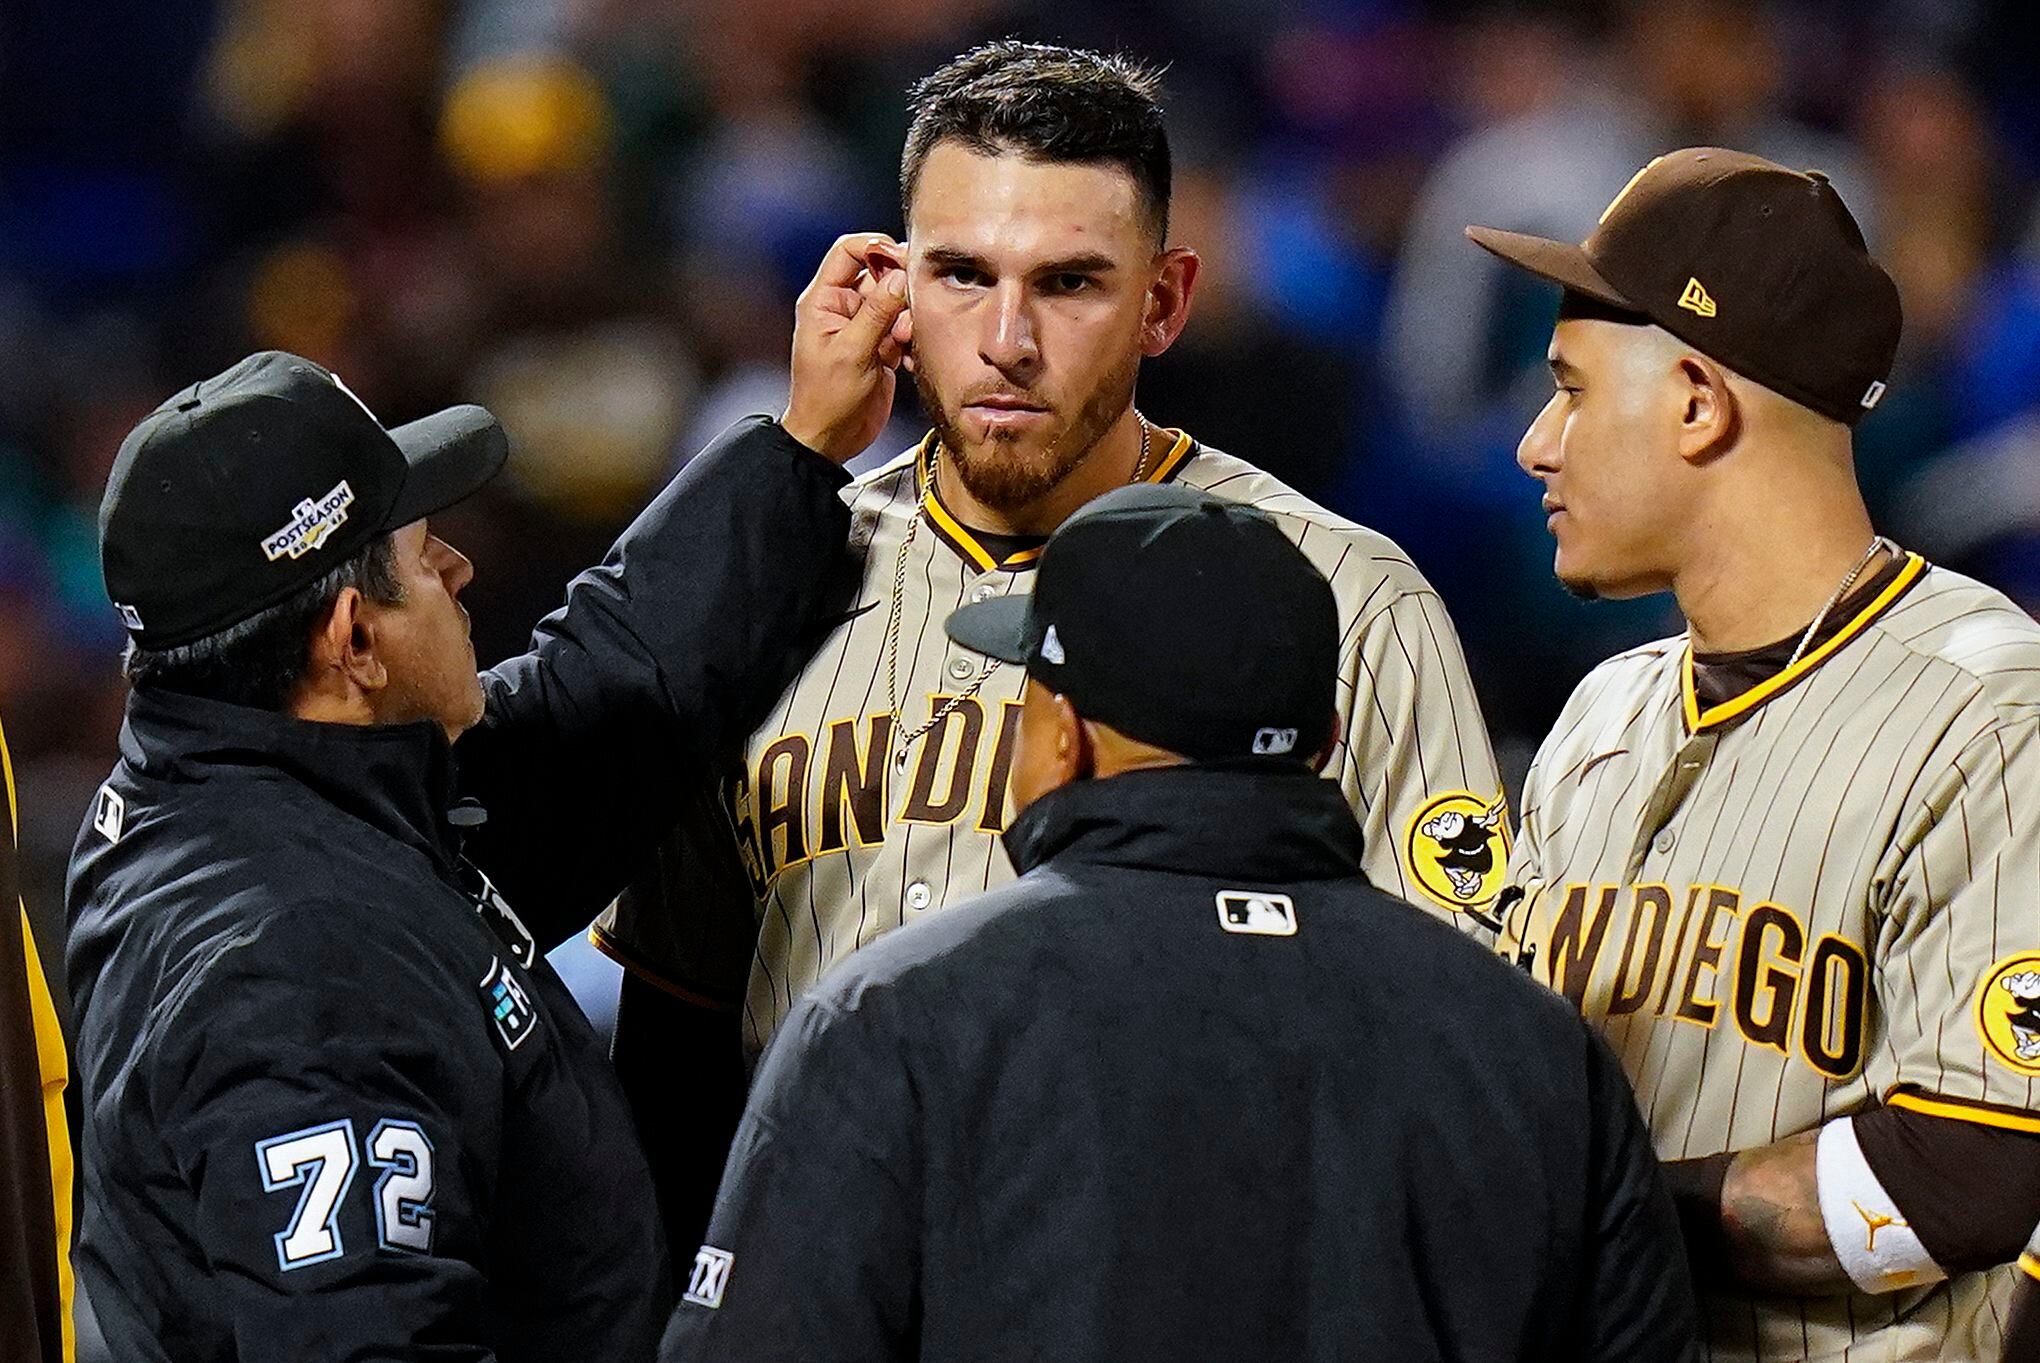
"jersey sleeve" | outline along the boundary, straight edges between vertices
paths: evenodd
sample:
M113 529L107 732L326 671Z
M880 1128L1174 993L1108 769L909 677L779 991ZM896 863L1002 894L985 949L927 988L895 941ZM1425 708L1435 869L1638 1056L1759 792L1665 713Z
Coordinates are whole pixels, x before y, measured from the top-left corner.
M1365 837L1364 870L1372 883L1490 940L1493 932L1482 920L1492 910L1506 878L1511 833L1501 780L1461 647L1440 598L1428 590L1405 591L1354 624L1355 637L1346 646L1339 690L1345 742L1333 755L1333 769L1361 820Z
M1926 789L1912 826L1901 830L1889 870L1883 929L1876 947L1875 989L1888 1032L1889 1073L1883 1086L1895 1106L2040 1132L2040 946L2034 909L2040 890L2040 806L2028 794L2040 790L2040 718L1994 725L1972 741Z
M602 564L574 579L565 606L537 626L531 651L484 673L486 717L456 745L461 790L485 806L489 818L467 840L468 854L489 873L547 949L584 927L643 863L677 816L685 783L675 772L706 771L742 739L803 662L814 631L854 586L841 572L850 514L840 494L848 476L760 417L735 425L688 465L627 529Z
M166 1014L148 1072L154 1132L196 1201L195 1223L186 1228L212 1269L209 1281L233 1332L236 1356L276 1363L340 1359L482 1363L492 1359L484 1249L502 1081L472 980L452 980L378 913L316 902L279 913L220 954Z
M920 1271L921 1154L916 1148L916 1099L903 1059L901 1030L874 1015L876 1007L848 1010L811 994L788 1016L764 1058L724 1174L707 1239L693 1259L685 1294L668 1328L660 1363L746 1358L904 1360L920 1357L917 1330Z

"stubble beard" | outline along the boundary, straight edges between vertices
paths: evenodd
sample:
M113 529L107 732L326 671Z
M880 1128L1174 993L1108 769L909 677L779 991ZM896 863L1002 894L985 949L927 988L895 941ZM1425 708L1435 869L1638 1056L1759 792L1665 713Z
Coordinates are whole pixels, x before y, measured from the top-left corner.
M1081 404L1073 420L1038 447L1029 449L1018 435L998 432L981 445L969 441L926 370L915 373L916 388L924 411L932 415L936 431L965 490L982 505L1006 515L1023 511L1047 497L1085 463L1102 437L1132 404L1140 357L1135 352L1105 374Z

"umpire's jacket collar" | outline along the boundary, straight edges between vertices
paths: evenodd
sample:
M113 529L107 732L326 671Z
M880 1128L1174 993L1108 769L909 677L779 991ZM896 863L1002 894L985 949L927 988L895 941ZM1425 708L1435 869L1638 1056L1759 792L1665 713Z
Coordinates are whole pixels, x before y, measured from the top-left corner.
M1024 874L1052 858L1066 857L1095 864L1262 882L1320 879L1361 875L1362 833L1338 785L1292 765L1212 763L1132 771L1101 780L1081 780L1047 793L1021 813L1003 836L1015 869Z
M458 859L458 840L445 815L454 802L454 761L442 727L430 720L394 725L361 726L303 720L287 714L253 709L151 687L132 691L120 740L123 759L141 775L176 784L240 779L255 769L274 770L306 786L325 802L426 855L443 875L451 875Z

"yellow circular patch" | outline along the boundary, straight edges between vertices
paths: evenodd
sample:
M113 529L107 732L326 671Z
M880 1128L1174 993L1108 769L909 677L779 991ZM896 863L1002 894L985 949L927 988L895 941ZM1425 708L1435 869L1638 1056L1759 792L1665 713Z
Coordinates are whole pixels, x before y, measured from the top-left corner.
M2024 1075L2040 1076L2040 952L2023 952L2000 960L1992 968L1976 994L1975 1022L1990 1054L2002 1064Z
M1493 902L1505 883L1510 839L1505 798L1499 795L1490 801L1464 790L1430 796L1414 815L1406 828L1403 848L1405 867L1411 879L1427 896L1450 910L1463 911L1485 907Z

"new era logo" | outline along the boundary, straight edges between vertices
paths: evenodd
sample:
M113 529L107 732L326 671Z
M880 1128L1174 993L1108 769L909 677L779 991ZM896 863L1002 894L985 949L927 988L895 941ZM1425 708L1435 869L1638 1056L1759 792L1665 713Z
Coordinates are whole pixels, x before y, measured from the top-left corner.
M1050 625L1043 638L1040 650L1042 658L1049 663L1060 665L1066 661L1065 651L1054 625Z
M696 1254L684 1301L717 1310L722 1301L733 1259L731 1252L704 1244Z
M92 827L111 843L117 843L121 838L124 828L124 799L109 786L101 785L95 802Z
M1690 277L1676 306L1692 312L1701 318L1714 318L1717 314L1717 305L1697 278Z
M142 618L137 608L130 604L115 602L114 604L123 621L128 628L139 631L144 628Z
M1873 381L1860 401L1860 406L1866 410L1873 409L1881 399L1886 390L1886 384L1882 381Z
M1276 936L1292 936L1298 931L1294 901L1286 895L1244 891L1222 891L1216 896L1219 924L1224 931L1237 934Z

